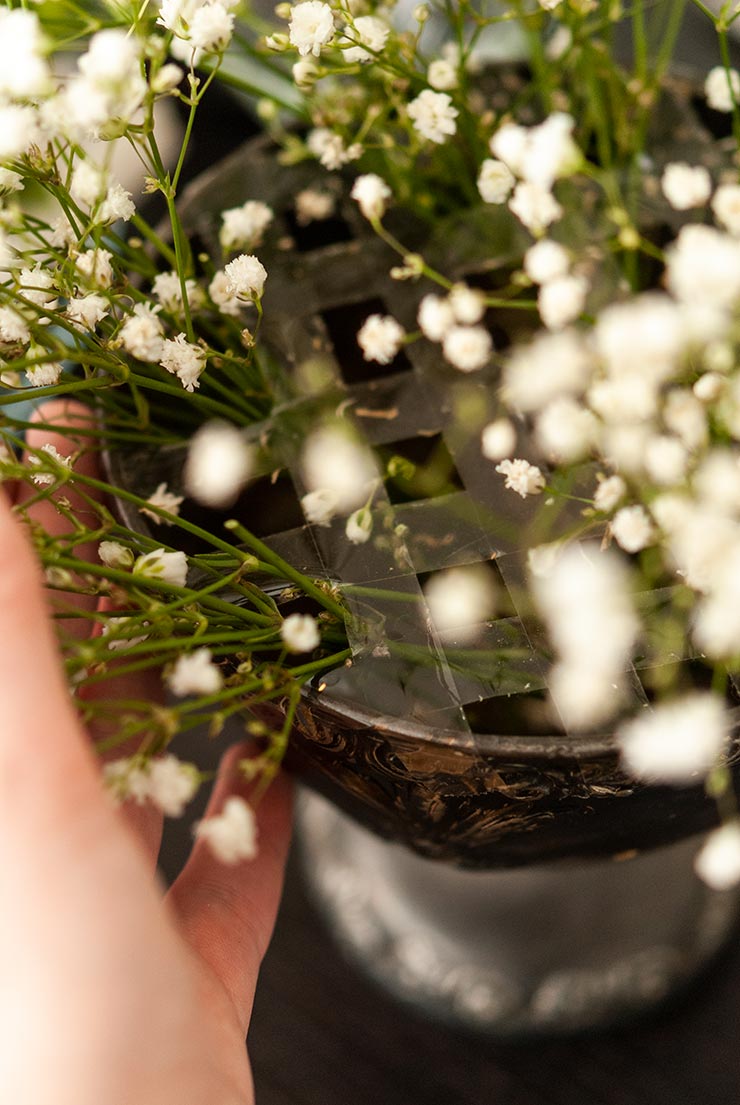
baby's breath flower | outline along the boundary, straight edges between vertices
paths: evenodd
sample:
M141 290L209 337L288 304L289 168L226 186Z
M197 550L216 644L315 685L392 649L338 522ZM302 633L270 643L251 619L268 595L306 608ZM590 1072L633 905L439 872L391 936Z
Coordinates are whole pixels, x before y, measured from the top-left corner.
M178 587L185 587L188 568L186 554L181 551L168 552L163 548L159 548L137 558L133 566L133 573L154 579L158 579Z
M54 274L44 268L38 263L33 269L27 268L20 269L17 279L18 290L24 299L44 310L53 310L59 305L54 284Z
M246 441L241 431L225 422L210 422L199 429L193 437L189 448L183 476L185 486L189 494L200 503L215 509L221 509L229 506L234 502L252 474L254 463L254 449Z
M331 171L335 171L352 161L358 159L362 153L362 146L355 144L347 147L342 137L325 127L320 127L312 129L307 138L307 148L320 162L324 167Z
M376 55L382 52L385 47L390 31L389 26L381 19L376 16L368 15L355 18L351 28L354 32L352 39L353 45L343 51L345 61L352 63L366 63L372 61ZM349 37L345 31L345 37Z
M133 647L148 640L148 635L139 633L143 625L132 617L120 616L114 616L107 618L102 626L101 635L108 639L107 646L112 651Z
M179 496L167 490L167 482L159 484L154 492L148 496L147 501L151 506L164 510L175 516L179 515L180 508L185 496ZM140 507L138 511L158 524L167 525L173 524L170 520L163 517L147 507Z
M524 256L524 270L527 276L536 284L545 284L567 274L570 264L570 260L568 252L562 245L550 239L543 238L528 249Z
M726 823L708 834L700 851L696 857L694 864L694 871L704 883L714 890L725 891L735 887L740 881L740 824L736 820Z
M287 616L281 624L281 636L285 647L289 652L298 654L312 652L320 643L320 632L315 618L309 614L294 613Z
M42 30L37 14L27 10L3 8L0 12L0 94L3 98L23 100L35 99L44 96L49 91L51 80L45 53Z
M493 154L507 165L512 173L521 176L523 170L524 160L528 139L528 131L526 127L514 123L508 122L499 127L490 140L489 147Z
M211 816L197 823L194 829L194 833L197 839L205 841L217 859L228 865L233 865L241 861L252 859L257 855L257 828L255 816L250 806L240 796L230 796L225 802L221 814Z
M587 384L594 368L591 350L581 335L574 330L566 330L556 333L539 335L531 342L515 349L504 368L504 396L507 402L517 410L526 413L542 408L554 397L561 394L579 394Z
M178 274L172 271L157 274L152 285L152 293L165 311L174 314L182 313L183 303L182 283ZM202 301L200 291L194 279L187 278L185 282L185 292L191 307L199 306Z
M69 188L70 195L75 199L77 203L92 208L101 200L106 190L105 174L98 166L87 160L79 160L76 164L71 177Z
M666 165L661 181L661 187L666 198L675 210L685 210L704 205L710 197L712 188L711 178L706 168L700 165L693 166L683 162L676 162Z
M253 255L241 254L226 265L224 270L228 280L227 290L239 297L250 300L256 300L261 298L267 276L267 272L259 260Z
M481 321L485 313L486 308L484 295L478 290L470 287L463 283L457 283L451 289L448 296L448 302L456 322L462 325L473 325Z
M367 447L339 425L328 425L312 431L305 445L301 460L302 475L309 491L334 495L333 511L347 514L365 503L374 484L378 478L378 469L373 455ZM305 512L307 507L305 495L302 504Z
M705 80L704 90L709 106L719 112L730 113L733 109L733 105L740 97L740 74L734 69L727 69L723 66L718 66L711 69Z
M114 274L111 262L113 255L107 250L99 248L81 252L76 258L75 267L78 276L83 283L90 284L104 289L110 287L113 282Z
M539 468L524 459L504 459L496 466L495 471L505 476L505 487L514 491L524 499L529 495L538 494L544 489L545 479Z
M190 45L197 50L201 50L205 53L221 53L227 46L233 33L235 16L225 5L215 0L201 4L194 12L189 23L187 39Z
M100 542L98 546L98 555L101 562L107 566L118 569L127 569L133 566L134 560L134 556L132 550L118 542L110 540Z
M650 782L683 785L707 774L715 765L725 745L727 736L727 719L721 700L714 694L694 693L660 704L652 710L646 710L639 716L620 727L617 734L621 746L623 763L632 776Z
M482 199L487 203L496 204L502 204L507 201L516 182L514 175L503 161L494 159L486 159L482 163L477 180L477 186Z
M471 372L483 368L490 358L493 347L492 339L488 331L483 326L464 326L454 325L444 336L442 346L445 358L457 369L464 372Z
M98 220L103 223L112 223L120 220L126 222L132 218L136 210L131 194L117 182L113 181L109 185L107 192L98 212Z
M0 105L0 160L9 160L22 156L37 139L39 135L38 119L36 113L31 107L12 104Z
M171 692L179 697L190 695L213 695L223 687L223 678L220 668L214 663L211 651L205 646L192 652L179 656L166 679L167 685Z
M134 306L133 313L125 319L118 336L124 348L133 356L143 361L158 362L164 350L164 332L161 322L157 316L160 308L147 303L139 303Z
M509 202L509 209L523 223L526 228L536 235L540 234L550 225L562 217L563 209L551 192L537 184L525 181L519 181Z
M224 251L229 252L239 249L255 249L261 244L266 230L274 220L274 213L270 207L261 201L249 200L242 205L222 211L219 240Z
M490 460L500 460L511 456L516 446L516 431L512 423L507 418L499 418L485 426L481 434L481 447L483 455Z
M47 486L55 483L58 477L58 465L70 469L73 457L61 455L53 444L46 443L41 446L41 452L51 459L51 465L41 456L34 454L29 457L29 464L34 467L42 469L32 475L33 482L38 486Z
M405 335L403 328L393 317L374 314L367 318L357 335L357 342L362 350L364 359L370 361L375 361L381 364L387 364L391 363L399 351Z
M724 184L717 188L712 200L712 209L716 218L732 236L740 236L740 184Z
M304 2L294 5L291 11L291 20L289 26L289 35L290 43L297 48L299 55L304 56L311 54L315 57L320 56L321 48L332 40L335 31L333 14L329 5L318 0L304 0Z
M70 299L65 310L66 317L78 328L89 331L94 330L98 323L110 312L110 302L104 297L95 293L87 295Z
M353 544L362 544L368 541L371 535L373 526L373 520L371 511L368 508L364 507L355 511L348 517L345 528L345 533L348 540Z
M37 364L25 370L28 381L32 387L44 387L56 385L59 381L62 374L63 368L60 363L49 362L42 364Z
M584 277L566 274L562 276L555 277L541 286L537 299L539 313L543 323L549 330L560 330L576 319L584 309L589 287L588 282Z
M147 765L143 787L146 797L168 817L180 817L197 790L200 782L200 776L197 768L192 764L182 762L171 753L150 760Z
M430 292L423 297L419 305L418 314L418 322L423 334L431 341L440 342L455 324L455 318L452 308L447 300Z
M219 270L214 275L208 287L208 293L213 303L223 315L231 317L238 317L246 307L250 304L237 296L231 289L233 286L224 270Z
M457 642L464 643L473 641L479 636L484 623L493 615L495 607L495 596L489 574L478 565L453 568L433 574L425 587L424 596L432 623L443 639L452 637Z
M414 127L422 137L436 144L441 144L456 133L457 126L455 121L459 113L448 94L426 89L408 104L407 111Z
M647 442L644 459L646 472L656 483L666 486L676 485L684 480L688 464L688 455L685 445L676 438L668 435L656 435Z
M327 527L337 511L338 499L335 492L326 488L319 488L304 495L301 500L301 504L304 515L309 523Z
M570 396L562 396L553 400L538 416L536 426L537 442L547 455L557 461L568 463L572 463L585 457L591 450L597 437L598 427L594 414Z
M437 91L449 91L454 90L459 84L457 68L448 59L440 58L431 62L427 71L427 81L431 88Z
M199 378L206 366L206 352L201 346L188 342L185 333L180 333L173 339L164 339L161 355L158 362L166 371L175 375L179 378L185 390L191 393L199 387Z
M627 489L624 480L617 474L600 480L594 494L594 505L597 510L606 513L611 512L625 496Z
M669 289L680 300L688 301L707 300L719 307L729 308L735 304L740 296L740 242L710 226L691 224L683 227L675 241L667 250L666 276Z
M656 535L653 525L645 509L640 505L633 505L619 509L611 523L611 531L618 544L626 551L630 553L635 553L645 548L654 542Z
M351 195L357 202L362 213L368 220L381 219L385 213L387 200L391 198L392 194L391 190L382 178L375 173L359 175L352 186Z
M310 92L314 86L319 75L319 68L311 56L302 58L292 66L292 73L294 81L298 89L304 92Z
M30 341L30 333L27 321L20 313L10 306L0 306L0 341L8 343L19 343L24 344Z
M335 197L328 192L309 188L301 191L295 196L295 207L296 221L299 226L305 226L314 221L322 221L331 217L335 211L336 205Z

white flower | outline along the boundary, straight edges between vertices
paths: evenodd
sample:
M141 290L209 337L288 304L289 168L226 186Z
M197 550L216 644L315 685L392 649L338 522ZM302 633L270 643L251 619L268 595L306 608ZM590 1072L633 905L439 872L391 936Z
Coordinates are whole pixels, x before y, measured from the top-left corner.
M458 79L457 66L446 59L440 58L431 62L427 71L427 81L431 88L437 91L450 91L456 88L458 84Z
M494 204L502 204L506 202L516 182L513 174L503 161L494 159L487 159L482 162L477 181L477 187L484 202Z
M220 815L212 816L200 821L194 828L194 833L197 838L206 841L214 855L223 863L233 865L243 860L253 859L257 853L257 828L255 816L250 806L239 796L231 796L226 801ZM315 6L327 7L323 3ZM314 0L306 0L310 5Z
M348 540L353 544L362 544L367 542L371 535L373 526L373 520L371 511L368 508L364 507L355 511L348 517L345 528L345 534Z
M238 317L246 307L252 305L238 297L233 291L229 290L232 286L224 270L218 270L214 275L208 287L208 293L213 303L223 315L231 317Z
M514 174L521 175L523 170L524 158L528 141L528 131L526 127L513 123L504 123L490 139L490 150L496 157L505 163Z
M489 360L493 349L492 339L488 331L483 326L461 326L455 325L444 335L442 348L445 357L455 368L465 372L480 370Z
M254 255L241 254L226 265L224 270L228 279L227 290L231 292L238 297L251 300L258 299L262 296L267 275L265 268ZM307 2L314 2L314 0L307 0Z
M727 733L727 718L720 698L711 694L693 693L662 704L623 725L617 734L621 747L623 764L628 772L637 778L650 782L683 785L707 774L715 766L726 743Z
M81 252L76 259L75 266L77 274L83 283L88 283L103 288L107 288L111 286L114 276L111 260L113 255L107 250L99 248Z
M432 574L424 590L424 595L431 620L443 640L453 638L457 644L474 640L480 633L483 623L493 615L495 607L495 595L489 573L480 565L453 568Z
M374 361L384 365L392 362L402 345L405 334L403 327L392 317L373 314L367 318L357 335L357 342L362 350L364 359L370 361Z
M146 634L142 635L138 632L142 627L142 623L136 622L130 617L120 616L122 617L108 617L102 627L102 636L108 638L108 648L113 651L133 647L144 642L149 638ZM132 631L138 635L130 636Z
M109 567L120 569L128 569L133 565L134 559L133 553L130 549L116 541L107 540L101 542L98 546L98 556L102 563Z
M307 138L307 146L312 155L317 157L323 166L331 171L338 170L346 164L359 158L362 153L362 146L356 143L347 148L342 137L325 127L320 127L312 129Z
M596 440L598 425L594 414L570 396L562 396L555 399L539 413L536 424L536 435L538 443L547 455L556 460L571 463L584 457L590 452Z
M306 0L292 7L289 28L290 43L297 48L300 55L305 56L311 54L316 57L320 55L321 47L328 44L334 36L334 20L331 8L320 0Z
M537 184L520 180L509 203L509 209L534 235L542 232L552 223L560 219L563 214L563 208L549 191Z
M315 618L309 614L293 613L284 619L281 625L281 636L285 647L289 652L298 654L312 652L320 643L320 632Z
M213 695L223 687L223 678L220 668L213 662L212 653L207 647L201 647L190 653L179 656L167 677L167 685L172 693L179 697L190 695Z
M45 95L50 86L50 75L44 54L43 32L37 15L27 10L19 9L12 10L6 7L0 10L0 94L3 98L23 100L32 99Z
M53 310L59 305L54 286L54 277L52 273L43 269L39 263L33 269L23 268L17 278L18 290L26 300L44 310Z
M331 492L335 497L335 510L340 513L349 513L366 502L373 485L378 478L378 469L373 455L367 447L339 426L329 425L318 429L311 433L305 445L301 461L302 475L309 491Z
M598 484L594 494L594 505L597 510L608 514L625 497L627 489L624 481L619 475L614 475L601 480Z
M200 503L215 509L220 509L230 506L234 502L252 474L255 456L253 447L246 442L241 431L225 422L209 422L199 429L191 440L183 476L185 486L189 494Z
M648 441L645 454L645 468L650 477L659 484L666 486L674 485L682 482L686 474L688 463L688 453L683 443L676 438L666 435L656 435Z
M359 39L359 44L355 44L344 50L344 59L351 63L363 63L372 61L385 47L390 29L384 21L374 16L360 16L354 19L353 29L355 34L351 37Z
M164 756L153 758L148 762L143 788L147 798L168 817L180 817L197 790L200 782L200 776L197 768L192 764L184 763L173 755L169 754Z
M740 826L736 820L724 824L709 834L695 860L694 869L699 878L713 890L724 891L735 887L740 881Z
M182 311L183 303L182 283L176 271L159 273L152 283L152 293L158 300L164 310L175 315ZM191 306L198 306L200 299L200 290L193 279L185 279L185 293Z
M224 251L228 252L238 249L253 249L260 245L266 230L274 220L274 213L271 208L261 201L248 200L243 205L224 210L221 215L221 225L219 233L219 240Z
M627 373L631 375L642 375L659 383L673 375L676 361L683 351L682 308L667 296L659 293L649 292L628 301L611 303L600 312L593 332L596 348L610 373L617 377Z
M199 378L206 366L206 352L202 347L188 342L184 333L180 333L173 339L164 339L159 364L167 371L178 376L185 390L192 393L199 385Z
M152 91L160 95L163 95L176 89L183 79L183 71L180 66L172 63L169 63L162 66L151 81L151 85Z
M71 177L69 188L70 193L77 203L92 208L101 200L106 191L105 174L99 167L86 160L79 160L76 164Z
M228 11L224 5L216 0L200 5L193 14L189 26L188 40L193 48L202 50L206 53L222 52L228 44L233 33L235 17L233 13Z
M557 179L570 174L576 169L580 160L580 153L572 137L575 121L570 115L562 112L555 112L539 125L529 128L525 147L521 160L520 174L525 181L538 186L544 190L550 190Z
M539 468L524 459L504 459L496 467L495 471L505 476L505 487L514 491L524 498L531 494L538 494L544 489L545 479Z
M418 322L422 332L429 340L437 342L442 341L445 336L455 324L455 318L451 306L448 301L433 293L429 293L423 297L419 305L418 314Z
M363 215L369 220L382 218L386 210L386 204L392 195L391 190L382 178L375 173L361 175L356 178L351 191L351 197L356 200Z
M712 201L712 209L717 220L734 236L740 236L740 184L722 184L715 192Z
M27 322L22 315L11 307L0 306L0 341L10 343L27 343L30 339L30 333Z
M309 523L322 526L328 526L331 520L337 512L338 500L336 493L330 489L319 488L304 495L301 500L302 509L306 518Z
M704 446L708 434L707 411L691 390L682 388L673 388L666 397L663 409L663 418L667 428L679 437L689 451Z
M484 315L486 308L484 295L476 289L470 287L463 283L457 283L451 289L448 296L448 302L457 323L464 325L472 325L480 322Z
M295 197L295 206L296 222L301 226L305 226L314 221L322 221L331 217L335 211L336 203L334 196L325 191L319 191L312 188L301 190Z
M720 396L725 386L725 379L720 373L711 371L705 373L696 380L692 387L693 394L703 403L712 403Z
M733 111L733 105L740 97L740 74L734 69L726 69L722 66L718 66L711 69L706 78L704 88L706 98L710 107L717 111L729 113Z
M448 137L456 133L456 119L459 111L453 106L450 96L443 92L436 92L426 89L408 104L407 110L414 127L423 138L438 144L444 143Z
M561 394L579 394L587 384L593 368L591 353L583 338L575 330L566 330L556 333L539 335L530 344L516 348L505 366L503 380L505 398L508 404L522 412L531 412L542 408L552 399Z
M650 545L655 539L656 535L651 520L642 506L638 505L633 505L619 509L611 523L611 531L618 544L627 552L634 553Z
M166 483L160 483L156 489L147 499L150 506L162 509L175 516L179 515L180 506L184 500L184 496L180 496L168 491ZM158 524L169 525L173 524L170 520L162 517L153 510L141 506L138 511Z
M588 282L584 277L572 275L564 275L553 278L541 286L537 300L540 316L545 326L551 330L560 330L578 317L583 311L589 287Z
M94 330L97 325L108 313L110 309L110 305L107 299L94 293L79 297L74 297L69 300L64 314L75 325L83 330Z
M142 805L147 800L148 784L148 778L146 773L134 757L119 759L105 763L102 768L102 773L104 785L116 802L121 802L128 798Z
M47 443L41 446L41 452L51 459L51 465L42 457L34 454L29 457L29 465L43 469L32 475L33 482L38 486L46 486L55 483L59 476L58 466L68 469L71 467L72 457L61 455L52 443Z
M292 73L293 79L298 89L304 92L308 92L312 90L319 75L319 68L311 56L302 58L292 66Z
M178 587L184 587L186 582L188 568L186 555L183 551L166 552L163 547L137 557L133 567L134 573L150 578L159 580Z
M133 314L126 318L119 332L118 336L124 348L133 356L143 361L158 362L164 350L164 331L157 314L159 308L146 303L139 303L134 306Z
M33 387L43 387L52 386L58 383L64 369L60 363L49 362L42 364L37 364L26 369L26 375L29 382Z
M524 258L524 270L528 277L536 284L544 284L566 275L570 264L570 260L567 250L560 244L550 239L541 239L526 251Z
M8 104L0 106L0 161L8 161L21 156L26 152L31 144L38 138L39 130L36 113L31 107Z
M702 300L710 301L717 306L730 309L740 297L740 242L713 227L697 224L685 225L666 252L666 271L668 288L678 299L687 301Z
M104 223L109 223L117 221L129 221L135 213L136 209L131 194L117 182L112 182L99 209L98 216L99 220Z
M490 460L499 460L511 456L516 446L516 431L512 423L507 418L499 418L485 426L481 434L481 447L483 455Z
M661 186L666 199L675 210L686 210L706 204L711 194L712 188L711 178L706 168L700 165L693 166L683 162L673 162L666 166L661 179Z

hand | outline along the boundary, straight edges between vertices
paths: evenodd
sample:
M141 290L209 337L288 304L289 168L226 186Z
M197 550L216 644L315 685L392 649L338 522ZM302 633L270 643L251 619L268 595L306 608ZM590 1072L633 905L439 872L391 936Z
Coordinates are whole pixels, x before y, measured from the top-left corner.
M0 490L0 983L0 1100L11 1105L243 1105L253 1101L252 1079L245 1044L258 970L273 928L289 835L290 793L285 779L277 779L258 809L260 852L256 860L229 868L217 863L204 841L197 842L182 873L165 896L152 876L162 827L150 809L116 809L101 785L98 764L66 690L38 569L22 528ZM222 763L208 812L218 811L229 793L244 793L234 771L244 747L231 750ZM46 528L65 524L48 501L39 506ZM46 421L69 422L75 409L43 408ZM35 430L36 445L51 439L64 454L72 450L63 440Z

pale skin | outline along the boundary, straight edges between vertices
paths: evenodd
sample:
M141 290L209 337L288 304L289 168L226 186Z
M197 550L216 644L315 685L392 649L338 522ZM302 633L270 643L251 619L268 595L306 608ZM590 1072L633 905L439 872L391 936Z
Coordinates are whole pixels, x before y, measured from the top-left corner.
M204 841L196 843L183 871L167 894L154 876L162 822L151 808L116 808L101 785L100 767L66 689L41 578L23 526L13 517L7 489L0 489L0 960L0 1101L23 1105L244 1105L255 1100L245 1041L259 967L274 925L290 831L290 787L279 778L258 807L259 853L255 860L228 867L217 862ZM224 757L208 810L218 813L227 794L248 794L235 769L247 750L238 746ZM44 409L44 420L64 424L82 412L58 404ZM36 508L46 528L64 526L51 503ZM36 445L51 439L64 454L72 450L63 440L34 430Z

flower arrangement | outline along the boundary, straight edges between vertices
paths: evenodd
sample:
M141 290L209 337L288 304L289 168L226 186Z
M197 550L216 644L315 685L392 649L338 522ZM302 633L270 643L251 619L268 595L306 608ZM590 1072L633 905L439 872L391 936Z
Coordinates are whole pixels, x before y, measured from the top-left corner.
M83 718L94 727L112 791L180 814L205 776L167 751L175 734L205 721L216 734L230 716L280 702L282 724L246 716L260 752L242 768L266 787L281 761L305 679L394 648L362 630L347 587L303 571L228 513L253 479L269 470L265 430L281 400L269 343L271 270L264 257L293 248L278 232L275 210L249 192L219 215L218 249L204 252L186 231L178 199L193 123L216 79L251 95L282 166L315 165L317 183L292 196L295 229L328 224L344 188L394 263L387 267L408 308L368 313L355 337L365 363L392 370L399 356L422 350L448 395L448 432L475 450L474 465L519 518L527 568L513 588L524 625L542 636L552 714L571 733L617 726L626 770L641 779L681 785L701 777L718 801L725 825L710 836L697 865L713 887L740 880L740 835L727 760L732 719L727 706L740 649L740 379L736 368L740 287L740 75L729 64L730 5L716 14L693 0L717 30L718 65L692 85L669 72L684 4L633 2L627 15L614 0L519 0L509 5L423 3L406 13L366 0L305 0L276 7L276 22L227 0L63 4L51 1L0 10L0 312L2 474L30 528L53 597L70 685ZM379 461L356 432L348 406L339 401L306 426L297 457L305 525L339 532L348 548L388 547L399 565L413 536L395 517L382 488L425 479L424 465L396 453ZM471 657L501 598L489 574L459 557L427 581L422 609L430 634ZM118 486L100 457L186 446L180 488ZM238 801L198 827L227 863L254 853L251 807ZM170 164L159 147L160 110L175 99L185 108L185 132ZM118 183L113 162L124 145L141 164L143 201ZM442 244L468 226L476 264L441 266ZM153 673L170 698L121 693L122 678ZM629 671L638 662L655 703L630 701ZM631 32L630 61L619 61L613 34L626 20ZM124 524L114 502L150 521L149 530ZM182 503L213 511L211 525L195 522ZM701 139L686 124L689 104L704 120ZM32 417L17 413L28 398L48 401Z

